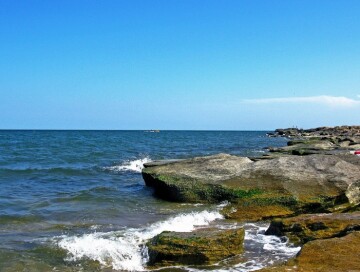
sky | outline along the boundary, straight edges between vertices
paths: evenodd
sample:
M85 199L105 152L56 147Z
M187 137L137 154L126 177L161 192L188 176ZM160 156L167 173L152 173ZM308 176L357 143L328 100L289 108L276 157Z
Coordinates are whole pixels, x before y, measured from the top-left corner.
M360 1L341 0L248 0L191 0L127 0L106 1L78 0L29 0L25 1L0 0L0 129L164 129L187 130L270 130L287 127L311 128L319 126L360 125Z

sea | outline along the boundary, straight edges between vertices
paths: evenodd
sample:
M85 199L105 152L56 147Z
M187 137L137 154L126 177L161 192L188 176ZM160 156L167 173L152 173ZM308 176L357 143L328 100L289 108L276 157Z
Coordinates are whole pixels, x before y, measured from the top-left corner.
M244 246L245 253L210 266L180 266L163 268L158 271L254 271L270 265L285 261L295 255L301 249L289 243L286 238L263 235L269 223L263 222L242 224L224 219L220 211L228 202L213 205L166 202L153 196L153 188L146 187L141 175L143 164L154 160L173 159L181 159L223 153L245 156L260 156L267 152L266 148L270 146L283 146L287 140L280 138L268 138L265 131L139 131L33 130L0 130L0 271L72 271L147 271L148 254L146 244L150 239L163 231L175 231L188 232L208 226L223 228L235 228L244 227L246 231Z

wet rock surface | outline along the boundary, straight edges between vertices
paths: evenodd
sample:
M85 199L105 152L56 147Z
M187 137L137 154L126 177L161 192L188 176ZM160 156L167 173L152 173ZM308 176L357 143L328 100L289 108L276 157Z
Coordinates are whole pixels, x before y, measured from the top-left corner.
M308 272L351 272L360 271L360 252L358 249L360 242L360 232L354 232L340 238L322 239L316 240L306 243L295 259L289 261L285 264L271 267L259 270L257 271L266 272L274 271L279 272L291 271Z
M181 202L204 202L215 203L227 200L231 202L236 210L233 214L227 213L229 218L238 218L243 217L248 220L257 220L277 216L308 212L312 213L319 212L327 212L337 205L344 204L351 205L345 193L353 182L360 180L360 158L346 160L338 156L315 155L305 156L286 156L267 160L253 161L248 158L220 154L215 156L201 157L144 168L142 173L146 184L154 188L157 196L167 200Z
M164 232L156 236L147 244L149 252L149 265L156 266L178 265L180 264L193 265L212 264L219 261L243 253L244 229L237 229L223 230L209 228L211 229L202 229L192 232Z
M354 231L360 231L360 212L354 212L350 213L319 214L306 214L284 219L276 219L271 222L270 226L266 232L266 234L270 235L285 236L289 237L291 241L299 244L303 244L309 241L319 239L324 239L343 236Z

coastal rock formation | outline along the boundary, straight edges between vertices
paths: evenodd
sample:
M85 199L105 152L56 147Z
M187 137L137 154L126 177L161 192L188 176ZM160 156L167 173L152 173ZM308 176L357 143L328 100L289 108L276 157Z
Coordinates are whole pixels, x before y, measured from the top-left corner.
M360 232L354 232L340 238L322 239L309 242L305 244L295 259L289 261L285 264L262 269L258 272L286 272L290 271L299 272L330 272L328 271L341 272L360 271L360 252L358 248L360 241Z
M147 244L149 256L149 265L154 266L161 266L185 264L187 265L206 264L211 264L239 254L243 252L244 228L237 229L223 230L207 228L208 229L202 229L192 232L163 232L155 237Z
M272 220L271 224L266 232L266 234L270 235L285 236L289 237L292 242L299 244L303 244L309 241L319 239L323 239L343 236L350 232L357 230L360 230L360 212L354 212L350 213L317 214L305 214L289 218Z
M298 129L279 129L268 135L272 137L287 137L292 138L285 147L269 148L270 152L261 157L251 158L221 154L184 160L157 161L146 164L142 172L146 185L153 187L156 196L170 201L187 202L217 203L225 200L231 202L222 211L226 218L244 221L266 220L273 219L266 233L270 235L287 236L290 241L303 246L301 252L293 259L286 263L263 269L260 271L360 271L360 259L358 247L360 240L360 157L353 155L349 152L360 148L360 126L342 126L340 127L324 127L306 130ZM148 243L150 260L149 264L153 267L167 265L190 264L210 264L241 253L244 235L243 230L222 230L207 229L191 233L163 232Z
M307 137L311 136L316 137L314 136L321 137L327 136L334 137L360 137L360 126L336 126L334 127L321 127L309 129L290 128L282 129L277 129L276 128L275 133L271 133L270 136L295 137Z
M288 146L276 148L269 148L270 153L271 152L278 152L286 154L297 155L307 155L316 154L327 153L323 151L335 150L336 146L336 145L329 141L325 140L306 140L300 141L302 140L298 140L296 141L290 141L288 142Z
M278 129L273 133L268 134L269 137L286 137L294 139L288 142L286 147L274 148L270 147L269 150L271 152L284 154L297 155L326 154L330 155L333 154L346 154L350 150L356 150L360 149L360 126L340 126L338 127L323 127L312 129L308 129L306 130L294 128L284 129Z
M142 172L146 185L153 187L156 195L166 200L182 202L208 202L213 203L228 200L234 204L236 211L230 212L227 217L253 220L258 220L274 216L289 215L295 213L304 213L327 212L336 205L345 204L350 204L345 192L353 182L360 180L360 157L353 156L347 160L339 156L314 155L306 156L283 156L267 160L253 161L245 157L240 157L222 154L205 157L201 157L144 168ZM250 215L244 217L244 211Z

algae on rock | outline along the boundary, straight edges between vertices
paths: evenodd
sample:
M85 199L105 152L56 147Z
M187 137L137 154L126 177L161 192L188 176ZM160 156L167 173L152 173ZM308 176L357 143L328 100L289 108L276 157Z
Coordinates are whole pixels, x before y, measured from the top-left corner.
M276 219L272 221L266 233L267 235L288 236L292 242L303 244L309 241L319 239L323 239L343 236L352 231L360 230L360 212L353 212L351 213L343 213L321 214L305 214L293 217L282 219Z
M183 264L190 265L211 264L222 260L243 253L244 228L226 230L207 228L205 229L200 229L193 232L170 232L166 231L156 236L149 242L147 244L149 255L149 266L158 266L179 265Z
M285 156L267 160L253 161L248 158L222 154L210 156L195 158L167 164L154 165L144 168L142 172L146 185L153 187L157 196L167 200L181 202L201 202L216 203L226 200L230 201L238 212L227 216L235 219L238 214L240 219L253 220L259 220L273 216L265 209L272 206L275 216L281 216L304 213L328 212L337 205L350 203L345 193L350 184L360 179L360 158L347 158L339 156L316 155L304 156ZM240 213L245 210L249 212L247 218Z

